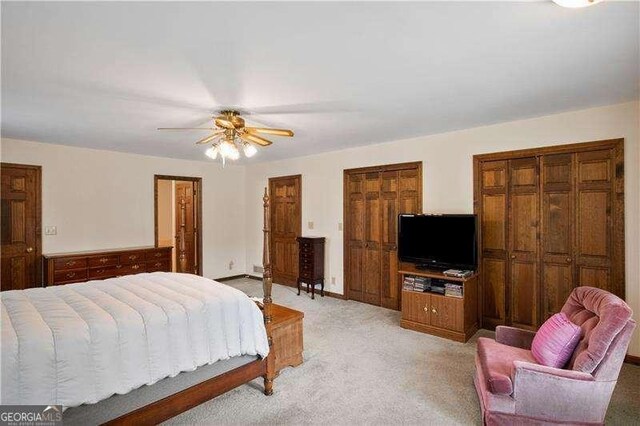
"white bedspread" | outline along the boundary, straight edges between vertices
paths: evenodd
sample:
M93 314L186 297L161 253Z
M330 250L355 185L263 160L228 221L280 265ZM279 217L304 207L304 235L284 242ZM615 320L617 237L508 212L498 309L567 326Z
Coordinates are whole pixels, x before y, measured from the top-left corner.
M68 407L97 402L116 393L123 394L146 384L150 385L166 377L193 370L200 366L239 355L268 355L269 348L261 311L245 294L229 286L195 275L155 272L53 287L1 292L1 383L0 404L60 404Z

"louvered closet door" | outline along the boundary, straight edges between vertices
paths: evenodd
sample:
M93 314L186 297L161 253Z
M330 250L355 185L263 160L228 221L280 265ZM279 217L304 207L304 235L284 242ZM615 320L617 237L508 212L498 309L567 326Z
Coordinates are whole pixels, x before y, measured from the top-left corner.
M541 159L542 208L541 257L542 261L541 300L541 318L539 323L543 322L555 313L559 312L576 284L574 264L574 197L574 161L575 155L571 154L544 155Z
M479 172L480 206L480 214L479 214L482 264L481 265L483 291L481 297L482 322L485 327L493 328L497 325L504 324L506 319L506 286L508 265L507 260L508 253L507 240L507 188L508 176L507 161L488 161L481 163Z
M364 225L365 221L365 175L362 173L346 175L346 192L345 197L347 198L349 207L346 212L346 235L345 248L348 252L346 269L348 284L348 296L350 300L363 301L363 266L365 239Z
M380 177L380 173L377 172L373 173L366 173L364 185L365 189L364 201L365 205L365 227L364 231L365 241L362 278L363 276L363 300L364 302L380 306L381 302L381 232L382 228L381 199L380 191L381 187Z
M533 157L511 160L509 162L509 254L509 277L507 289L509 303L507 307L507 313L508 323L520 328L536 329L538 325L539 289L538 255L539 207L538 158Z

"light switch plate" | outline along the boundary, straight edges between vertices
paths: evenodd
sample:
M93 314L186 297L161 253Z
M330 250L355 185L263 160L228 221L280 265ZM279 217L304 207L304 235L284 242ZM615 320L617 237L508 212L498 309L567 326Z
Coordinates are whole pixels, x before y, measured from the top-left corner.
M338 229L339 231L343 231L343 224L344 223L340 222L338 224Z
M44 229L44 234L47 235L57 235L57 227L55 226L46 226Z
M309 221L308 224L308 229L314 229L314 223L313 221Z

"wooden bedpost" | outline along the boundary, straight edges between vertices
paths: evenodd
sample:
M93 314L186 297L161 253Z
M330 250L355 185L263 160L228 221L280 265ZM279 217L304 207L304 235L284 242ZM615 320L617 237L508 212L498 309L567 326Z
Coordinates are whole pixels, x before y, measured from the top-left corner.
M270 223L270 199L267 188L265 188L263 199L264 214L263 235L264 233L263 244L263 311L266 331L268 338L270 348L270 352L266 359L266 373L264 376L264 391L265 395L273 395L273 381L275 377L275 363L272 345L272 332L271 328L272 312L272 299L271 295L272 287L272 271L270 251L271 246Z

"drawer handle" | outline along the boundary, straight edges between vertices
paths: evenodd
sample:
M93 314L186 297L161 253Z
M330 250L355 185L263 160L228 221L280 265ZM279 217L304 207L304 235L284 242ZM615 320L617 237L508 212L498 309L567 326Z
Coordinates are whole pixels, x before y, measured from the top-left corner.
M157 262L153 265L156 267L158 267L162 265L162 264L161 262Z
M96 271L98 274L104 273L105 270L104 269L100 269Z
M67 266L72 266L76 264L78 262L71 260L73 261L69 261L64 264Z
M116 268L118 269L122 268L122 265L117 265Z
M155 255L155 257L159 257L163 254L161 253L155 253L154 257Z
M426 312L424 313L427 313L429 312L429 309L425 304L425 307L422 309Z
M137 259L138 256L136 255L131 255L128 257L130 260L134 260Z
M139 269L140 266L138 265L132 265L132 266L131 268L135 270Z
M433 306L431 310L432 313L437 315L438 312L437 311Z
M75 276L75 272L69 272L71 273L67 273L66 276L68 278L73 278Z
M107 258L101 258L99 261L104 264L108 262L110 260Z

